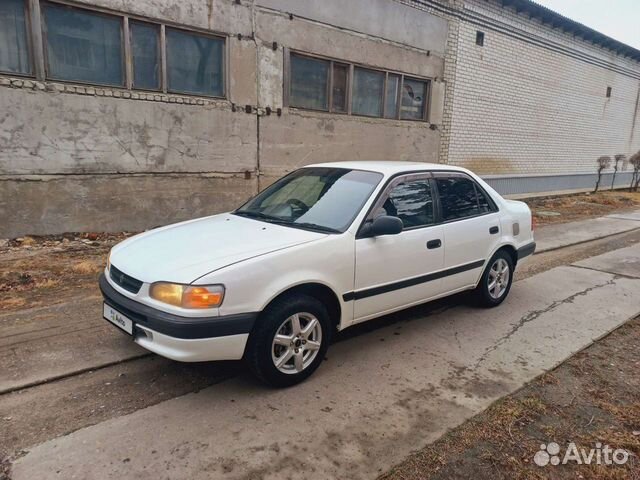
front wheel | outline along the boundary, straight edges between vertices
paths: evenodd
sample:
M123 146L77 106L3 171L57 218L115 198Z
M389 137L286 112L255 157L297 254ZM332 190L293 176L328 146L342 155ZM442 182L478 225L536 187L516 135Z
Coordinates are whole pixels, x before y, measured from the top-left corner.
M250 337L245 357L250 368L257 377L266 383L278 387L287 387L298 383L306 379L318 368L326 353L331 335L331 323L325 306L315 298L305 295L293 295L275 301L260 317Z
M508 294L512 285L514 268L512 259L508 252L500 249L489 261L478 285L476 291L479 300L482 305L488 307L493 307L498 305L504 301Z

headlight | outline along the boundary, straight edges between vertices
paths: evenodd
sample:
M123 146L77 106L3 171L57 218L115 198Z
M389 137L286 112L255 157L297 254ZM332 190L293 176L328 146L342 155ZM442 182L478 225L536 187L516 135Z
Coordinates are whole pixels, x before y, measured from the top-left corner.
M190 309L214 308L220 306L223 300L225 291L224 286L220 285L198 286L177 284L162 282L152 283L150 290L150 296L158 301L180 307Z

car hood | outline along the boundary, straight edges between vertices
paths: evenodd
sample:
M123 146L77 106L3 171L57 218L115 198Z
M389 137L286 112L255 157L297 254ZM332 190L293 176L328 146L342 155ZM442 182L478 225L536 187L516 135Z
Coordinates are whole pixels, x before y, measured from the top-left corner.
M268 253L326 237L325 233L314 232L273 224L229 214L220 214L155 229L135 236L117 245L112 249L110 261L116 267L123 272L143 282L165 281L188 284L204 275L232 264Z

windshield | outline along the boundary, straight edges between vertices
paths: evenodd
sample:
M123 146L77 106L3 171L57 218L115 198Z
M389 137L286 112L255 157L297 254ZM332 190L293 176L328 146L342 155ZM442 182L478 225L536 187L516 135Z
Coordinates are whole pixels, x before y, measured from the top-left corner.
M349 226L382 178L382 174L373 172L340 168L318 168L302 168L279 180L234 212L238 215L299 228L338 233L344 232Z

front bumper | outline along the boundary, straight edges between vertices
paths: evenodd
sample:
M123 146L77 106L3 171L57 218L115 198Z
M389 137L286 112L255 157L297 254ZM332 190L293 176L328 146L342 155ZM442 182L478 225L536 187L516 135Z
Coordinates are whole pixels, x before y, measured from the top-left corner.
M161 311L133 300L118 292L108 281L104 274L100 275L99 284L105 303L129 318L134 322L133 334L135 342L147 349L160 355L174 360L188 362L222 360L236 360L242 358L248 337L257 317L258 313L251 313L212 317L184 317Z

